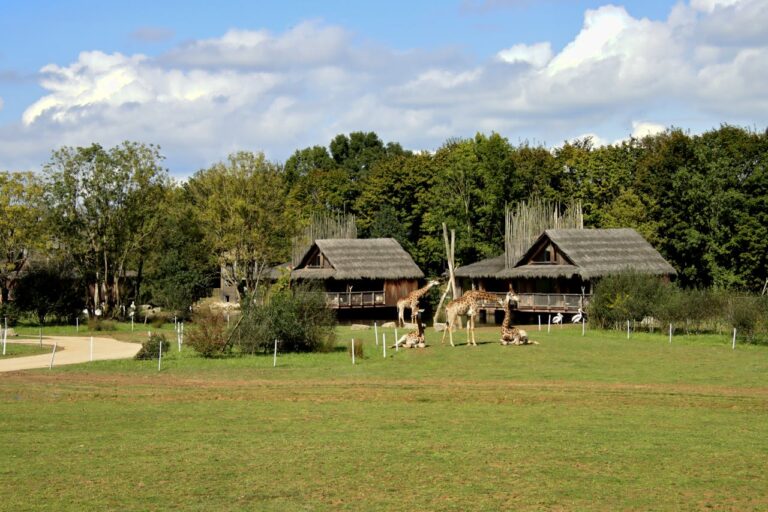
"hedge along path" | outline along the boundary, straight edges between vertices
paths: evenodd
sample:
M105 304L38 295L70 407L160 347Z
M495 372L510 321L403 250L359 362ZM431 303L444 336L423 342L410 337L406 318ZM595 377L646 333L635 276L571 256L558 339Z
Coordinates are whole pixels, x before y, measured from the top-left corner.
M45 343L52 346L55 342L57 346L54 366L83 363L91 361L91 337L51 336L44 338ZM111 338L93 338L93 360L128 359L134 357L141 348L141 344L118 341ZM42 368L48 368L51 361L50 353L0 360L0 372L8 372ZM38 344L39 340L14 340L13 343Z

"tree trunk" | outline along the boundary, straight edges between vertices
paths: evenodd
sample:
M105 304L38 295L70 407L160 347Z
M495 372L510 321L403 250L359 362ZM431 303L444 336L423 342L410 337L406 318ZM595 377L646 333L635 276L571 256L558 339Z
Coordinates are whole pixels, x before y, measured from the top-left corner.
M136 302L140 302L140 293L142 280L143 270L143 258L140 258L138 264L137 275L135 283L134 295L134 299Z

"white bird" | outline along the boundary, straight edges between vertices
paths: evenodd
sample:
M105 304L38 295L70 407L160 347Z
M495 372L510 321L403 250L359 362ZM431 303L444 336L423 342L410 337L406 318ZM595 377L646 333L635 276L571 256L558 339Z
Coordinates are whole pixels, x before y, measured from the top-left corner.
M573 316L572 321L574 323L578 323L582 321L583 316L583 312L581 308L579 308L578 311L578 313Z
M552 323L556 324L560 324L562 322L563 318L563 314L560 312L552 318Z

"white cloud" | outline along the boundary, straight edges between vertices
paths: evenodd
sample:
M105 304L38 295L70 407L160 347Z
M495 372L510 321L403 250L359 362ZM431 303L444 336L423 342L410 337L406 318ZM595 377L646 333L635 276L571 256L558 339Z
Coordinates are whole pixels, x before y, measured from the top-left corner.
M50 64L43 69L40 84L47 93L27 107L18 123L0 127L0 167L16 167L44 161L50 150L62 145L115 144L127 139L160 143L175 172L186 173L225 157L228 152L240 149L265 150L270 158L285 159L294 149L328 142L335 134L357 130L375 130L382 137L419 150L439 147L448 137L473 135L477 131L497 131L513 140L535 140L554 143L588 135L597 146L626 136L653 133L671 125L703 130L726 122L762 126L768 117L768 41L768 37L755 27L761 24L760 1L702 2L675 5L666 21L634 18L623 7L610 5L586 11L580 33L556 53L550 43L521 44L513 40L486 61L474 60L456 51L399 51L364 42L343 28L310 21L278 34L263 30L230 30L220 37L185 43L160 56L109 54L97 51L82 52L75 62ZM700 125L686 125L684 120L696 120Z
M728 7L739 4L741 0L691 0L690 5L695 9L709 13L721 8Z
M666 129L665 125L650 122L646 122L632 121L632 129L631 136L635 138L642 138L648 136L654 135L659 133L663 133Z
M499 52L497 56L501 61L509 63L523 63L531 65L537 68L545 66L552 59L552 50L549 42L544 42L531 45L522 44L518 44Z

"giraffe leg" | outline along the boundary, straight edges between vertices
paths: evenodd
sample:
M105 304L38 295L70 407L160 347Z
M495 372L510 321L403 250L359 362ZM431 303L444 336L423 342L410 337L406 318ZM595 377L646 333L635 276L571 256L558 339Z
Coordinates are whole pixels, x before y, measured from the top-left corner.
M449 335L451 346L453 346L453 343L451 330L453 326L453 319L452 319L450 314L447 315L446 324L446 330L443 331L443 334L441 338L441 345L444 345L444 341L447 333Z

